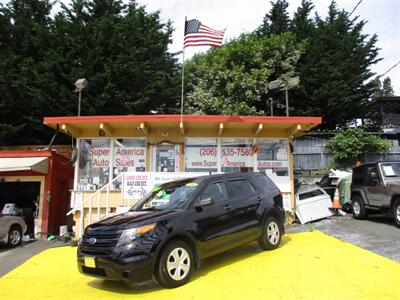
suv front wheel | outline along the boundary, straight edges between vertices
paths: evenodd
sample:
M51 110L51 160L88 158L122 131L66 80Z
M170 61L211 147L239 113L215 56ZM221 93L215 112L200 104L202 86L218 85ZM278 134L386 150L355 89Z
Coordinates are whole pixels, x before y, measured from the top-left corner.
M188 244L184 242L179 240L175 240L167 244L161 253L160 258L156 267L155 275L158 282L164 286L168 288L174 288L183 285L188 282L193 272L194 266L194 257L193 252L191 248Z
M365 219L367 216L367 212L365 208L364 204L360 196L356 195L352 198L351 204L354 218L359 219Z

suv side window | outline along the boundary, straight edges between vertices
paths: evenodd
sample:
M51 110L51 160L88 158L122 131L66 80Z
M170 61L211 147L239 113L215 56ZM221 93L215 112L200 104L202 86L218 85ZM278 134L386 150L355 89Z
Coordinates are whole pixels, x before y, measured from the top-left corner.
M225 186L223 182L213 182L208 184L201 194L199 198L200 199L212 198L216 203L221 202L227 199L228 197L227 192Z
M363 185L364 181L364 176L363 171L364 171L362 167L358 167L353 170L353 176L352 180L354 185Z
M230 197L246 197L251 195L255 193L255 189L247 180L243 179L235 179L233 180L229 180L227 183L228 192Z
M368 166L367 169L367 176L365 180L365 184L368 186L372 186L376 185L376 181L373 181L371 178L371 173L379 174L377 173L377 169L375 165L371 166Z

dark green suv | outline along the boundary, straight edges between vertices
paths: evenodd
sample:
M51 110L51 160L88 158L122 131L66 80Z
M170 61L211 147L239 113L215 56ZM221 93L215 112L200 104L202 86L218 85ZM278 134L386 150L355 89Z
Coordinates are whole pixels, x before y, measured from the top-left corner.
M379 162L366 163L356 167L353 170L351 190L351 203L353 212L353 216L357 219L363 219L367 218L369 212L389 212L393 217L397 225L400 227L400 161L394 161L390 162L384 161Z

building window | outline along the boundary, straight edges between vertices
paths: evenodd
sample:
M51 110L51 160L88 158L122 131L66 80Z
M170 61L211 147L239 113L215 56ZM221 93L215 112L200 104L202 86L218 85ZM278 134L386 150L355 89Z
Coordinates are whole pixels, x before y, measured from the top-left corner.
M267 174L279 176L289 176L288 165L288 144L286 140L272 139L257 139L258 150L257 155L257 169Z
M120 173L125 172L144 172L146 169L146 138L117 138L114 140L113 157L113 178L117 177ZM112 184L114 189L121 189L122 180L118 179Z
M77 186L78 190L96 190L109 182L109 172L112 160L111 149L110 145L111 143L110 139L80 139L80 155L78 159L78 184Z
M140 172L144 172L146 167L146 139L142 138L118 138L114 140L114 145L113 166L114 168L113 173L115 178L118 175L122 172L133 171Z
M218 163L217 152L217 138L187 138L185 142L185 172L217 172L218 168L217 163Z
M250 171L253 171L254 167L253 148L253 144L252 139L237 138L221 138L221 171L224 172Z

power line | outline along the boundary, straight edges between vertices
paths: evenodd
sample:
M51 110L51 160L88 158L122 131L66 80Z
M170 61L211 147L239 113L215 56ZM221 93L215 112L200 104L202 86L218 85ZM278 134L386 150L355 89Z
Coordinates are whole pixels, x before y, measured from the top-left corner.
M390 68L384 73L382 75L378 76L378 78L382 77L388 73L393 69L400 64L400 59L397 63Z
M353 9L349 15L349 18L352 14L363 0L360 0L357 4Z

